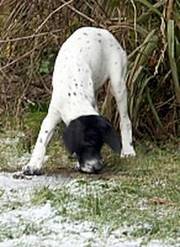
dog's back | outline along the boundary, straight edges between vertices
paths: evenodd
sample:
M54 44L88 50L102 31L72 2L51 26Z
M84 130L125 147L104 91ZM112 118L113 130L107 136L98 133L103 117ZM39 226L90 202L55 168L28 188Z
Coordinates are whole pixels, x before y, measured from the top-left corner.
M53 81L53 86L55 89L54 97L60 101L62 117L65 123L68 123L72 120L82 115L98 114L95 108L96 103L95 100L95 92L108 78L115 77L117 73L119 75L123 73L123 70L126 65L126 54L112 34L106 30L98 28L89 27L85 27L79 29L70 36L62 46L57 57L54 70Z
M132 131L131 122L128 115L127 98L127 93L125 80L125 76L127 61L125 53L116 39L106 30L97 28L87 27L81 28L71 35L62 46L56 59L53 77L53 91L51 101L46 118L43 121L39 135L29 163L23 168L23 172L29 175L40 174L44 159L47 146L53 134L56 125L63 120L67 126L64 137L65 143L71 153L75 152L78 158L79 166L80 170L87 172L94 172L98 171L102 168L100 152L101 146L105 143L109 145L112 149L120 152L120 148L119 141L114 133L112 126L104 129L102 126L109 126L106 120L100 117L96 106L95 97L95 91L109 78L111 82L112 90L116 100L117 106L121 119L120 125L122 141L122 145L121 156L136 155L132 143Z

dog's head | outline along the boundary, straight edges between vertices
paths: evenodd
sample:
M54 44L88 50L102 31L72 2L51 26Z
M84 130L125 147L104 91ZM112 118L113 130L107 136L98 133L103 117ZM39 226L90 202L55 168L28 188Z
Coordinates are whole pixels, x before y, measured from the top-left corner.
M63 139L66 147L71 154L75 154L78 160L79 164L79 170L89 173L95 173L101 170L103 166L103 164L100 152L103 145L105 143L111 147L114 151L120 153L121 149L121 144L120 139L116 132L113 128L109 121L102 117L94 115L89 115L87 116L82 116L70 122L70 124L64 129Z

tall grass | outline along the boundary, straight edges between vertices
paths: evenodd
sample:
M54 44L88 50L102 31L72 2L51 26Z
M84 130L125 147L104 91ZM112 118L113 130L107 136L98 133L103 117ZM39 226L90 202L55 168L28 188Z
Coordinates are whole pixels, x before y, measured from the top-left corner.
M79 1L75 0L45 1L39 0L30 3L28 0L4 0L0 4L0 114L13 115L19 118L22 113L35 105L40 107L49 101L51 89L51 79L54 60L58 50L63 41L75 30L79 27L87 25L104 27L108 29L115 35L122 45L127 51L129 60L127 78L127 84L129 92L129 111L134 127L135 136L140 137L147 135L154 139L159 139L178 136L178 128L180 120L180 93L179 78L180 68L178 65L180 62L180 45L179 41L180 37L180 1L166 0L157 1L141 0L95 0ZM110 95L110 88L106 86L101 92L99 97L103 106L103 110L118 128L119 124L119 117L115 107L115 101ZM104 102L105 90L109 97L106 97Z

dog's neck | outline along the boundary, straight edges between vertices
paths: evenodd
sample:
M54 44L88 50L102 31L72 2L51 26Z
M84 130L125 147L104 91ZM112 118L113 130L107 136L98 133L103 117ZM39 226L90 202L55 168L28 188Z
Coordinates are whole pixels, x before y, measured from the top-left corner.
M65 107L64 109L66 110L61 109L62 114L62 118L66 125L68 125L72 120L76 119L81 116L95 115L99 115L99 114L96 110L91 104L90 102L82 100L82 104L76 105L71 104L69 108L68 115Z

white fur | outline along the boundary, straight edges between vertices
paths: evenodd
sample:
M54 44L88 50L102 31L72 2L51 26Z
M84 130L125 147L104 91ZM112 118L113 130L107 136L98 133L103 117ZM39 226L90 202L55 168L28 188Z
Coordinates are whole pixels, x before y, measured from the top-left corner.
M33 173L36 170L41 169L43 163L47 145L52 136L55 127L62 119L67 126L70 122L70 121L85 115L99 115L97 108L95 97L95 93L103 84L108 79L110 79L113 93L116 99L117 105L121 118L121 124L120 122L122 141L122 156L130 155L134 156L135 152L132 145L132 129L127 110L127 92L125 82L125 78L127 63L127 57L125 52L111 33L104 29L88 27L84 27L79 29L70 36L62 46L58 54L55 64L53 76L53 91L48 113L42 124L40 132L30 161L23 169L24 171L28 169Z

